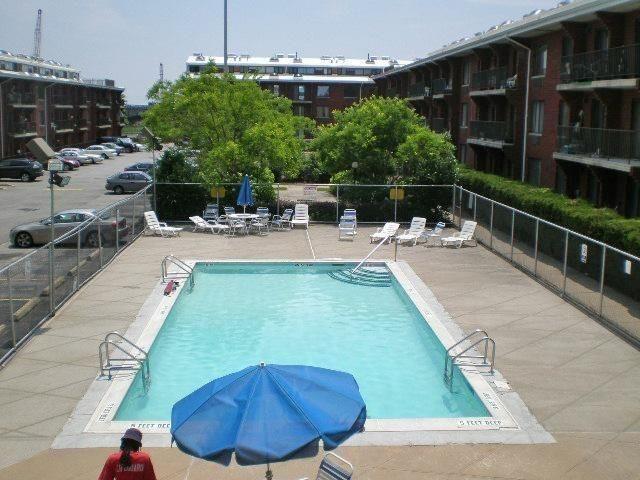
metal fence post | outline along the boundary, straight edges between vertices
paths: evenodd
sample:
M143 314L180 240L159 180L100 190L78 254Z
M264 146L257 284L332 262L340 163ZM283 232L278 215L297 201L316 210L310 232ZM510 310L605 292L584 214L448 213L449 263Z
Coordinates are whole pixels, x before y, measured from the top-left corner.
M80 259L81 239L81 235L79 230L77 235L76 256L76 290L80 288L81 281L80 278Z
M490 242L489 246L491 251L493 248L493 230L494 210L494 202L492 199L491 203L490 216Z
M539 218L536 218L535 233L534 254L534 276L537 276L538 250L539 232Z
M276 214L279 215L280 209L280 200L279 196L280 188L280 183L277 183L277 198L276 207L277 211Z
M12 341L12 346L15 347L17 343L15 328L14 313L13 300L11 280L10 270L7 268L7 279L9 298L10 317L9 317L11 325Z
M397 222L397 211L398 193L398 188L397 184L395 185L394 186L395 190L394 201L394 222Z
M601 269L600 276L600 282L599 291L600 295L599 310L599 316L603 316L603 304L604 292L605 272L606 254L607 248L605 244L602 247Z
M117 253L119 249L119 208L116 208L115 211L115 252ZM134 196L134 200L135 202L135 198Z
M569 231L565 229L565 239L563 267L563 282L562 295L564 296L566 292L567 271L568 255L568 251Z
M455 227L455 210L456 190L456 185L452 185L452 200L451 219L452 223Z
M98 227L98 246L99 252L100 266L102 269L103 265L103 256L102 245L101 226L101 222L99 217L97 221Z
M512 209L512 217L511 228L510 249L510 260L513 261L514 247L514 238L515 218L515 210Z
M336 186L336 223L339 224L339 190L340 186L338 183Z
M133 199L132 212L132 230L131 237L132 239L135 235L135 229L136 209L136 198L134 195ZM143 206L144 208L144 204L143 202Z
M394 243L394 262L398 262L397 261L398 243L400 242L396 241Z
M476 221L477 207L477 195L474 193L473 213L473 220Z

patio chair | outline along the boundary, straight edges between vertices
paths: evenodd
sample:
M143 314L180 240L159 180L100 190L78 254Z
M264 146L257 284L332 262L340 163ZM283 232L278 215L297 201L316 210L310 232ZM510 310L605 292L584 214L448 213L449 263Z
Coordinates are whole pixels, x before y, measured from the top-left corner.
M419 237L418 241L424 240L425 246L428 246L431 240L440 239L443 231L446 226L444 222L438 222L434 228L429 230L425 230Z
M384 240L389 242L390 244L397 231L400 225L394 222L388 222L382 227L377 229L377 231L370 235L370 243L377 241Z
M270 217L270 213L268 208L266 207L258 207L256 211L256 214L260 217L264 217L265 215L268 219Z
M233 207L224 207L225 215L230 215L235 214L235 208Z
M397 236L396 241L400 243L405 242L412 242L415 247L416 244L419 237L424 233L425 229L426 222L426 218L420 217L413 217L410 226L410 228L405 230L403 234Z
M252 221L249 225L249 229L256 231L260 235L267 235L269 228L269 216L260 216Z
M245 221L241 219L236 219L228 218L228 225L227 223L228 228L227 233L232 236L234 236L238 233L244 234L248 233L248 229L247 225Z
M357 231L357 213L356 209L345 209L341 218L341 220L344 219L353 218L355 222L355 226Z
M332 452L327 452L320 464L316 478L316 480L349 480L352 478L354 471L353 465L348 461ZM308 476L299 480L309 480Z
M286 228L291 230L291 222L293 214L293 209L288 208L283 211L282 215L274 215L270 221L272 227L282 230Z
M218 204L208 204L203 212L202 218L206 221L217 221L219 214L219 209Z
M308 204L296 204L295 207L293 218L290 222L292 226L299 225L304 225L307 229L309 224Z
M215 225L211 224L206 221L201 217L197 216L192 216L188 219L194 223L194 227L193 232L196 232L201 230L207 232L205 231L210 231L212 234L215 233Z
M349 238L353 241L357 233L356 228L356 222L355 218L351 217L343 217L340 222L338 227L339 233L339 241L343 238Z
M456 233L452 236L440 239L443 246L448 245L452 245L460 248L465 242L474 241L477 247L477 242L474 236L475 229L478 222L472 221L465 221L460 231Z
M159 235L163 237L167 237L178 236L183 229L178 227L172 227L168 226L165 222L159 222L156 215L155 211L148 211L144 213L146 225L145 231L149 231L154 235Z

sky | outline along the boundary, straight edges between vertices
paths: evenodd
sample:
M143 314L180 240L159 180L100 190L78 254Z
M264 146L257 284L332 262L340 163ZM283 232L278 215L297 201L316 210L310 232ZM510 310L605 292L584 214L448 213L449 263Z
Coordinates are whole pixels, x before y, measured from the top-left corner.
M223 0L0 0L0 48L16 53L32 53L37 8L43 9L42 56L78 67L85 78L110 78L124 88L128 104L146 103L146 91L159 77L159 64L163 62L165 79L175 79L184 71L187 57L196 51L208 55L223 55ZM350 57L366 57L368 53L409 60L423 56L447 43L478 32L509 19L516 19L537 8L552 8L560 0L233 0L229 0L229 53L269 56L274 53L297 53L302 56L343 55Z

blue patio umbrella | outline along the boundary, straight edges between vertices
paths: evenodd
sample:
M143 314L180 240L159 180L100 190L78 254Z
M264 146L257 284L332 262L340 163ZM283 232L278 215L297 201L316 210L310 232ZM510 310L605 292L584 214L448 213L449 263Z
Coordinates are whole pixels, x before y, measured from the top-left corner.
M253 206L254 202L251 184L248 175L245 175L241 184L240 189L237 200L237 205L243 206L243 211L246 211L246 206Z
M358 384L352 375L343 372L308 366L259 364L219 378L203 386L174 404L171 419L171 433L180 450L195 457L228 464L233 452L239 465L254 465L286 460L305 447L316 445L321 438L326 450L333 449L353 434L362 430L366 417L366 406L360 394ZM268 468L267 479L272 474Z

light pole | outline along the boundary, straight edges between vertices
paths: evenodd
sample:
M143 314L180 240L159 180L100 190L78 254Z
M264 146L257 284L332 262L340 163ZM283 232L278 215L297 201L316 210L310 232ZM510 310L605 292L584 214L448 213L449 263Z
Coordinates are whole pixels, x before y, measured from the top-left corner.
M228 71L228 64L227 41L227 0L224 0L224 72L227 73Z
M49 173L50 205L50 238L48 255L49 253L49 288L50 310L52 316L55 315L54 274L54 243L55 237L54 218L55 214L54 203L54 192L53 188L55 184L62 187L69 183L69 177L63 177L58 174L59 171L63 171L64 166L62 161L58 159L50 159L47 166Z

